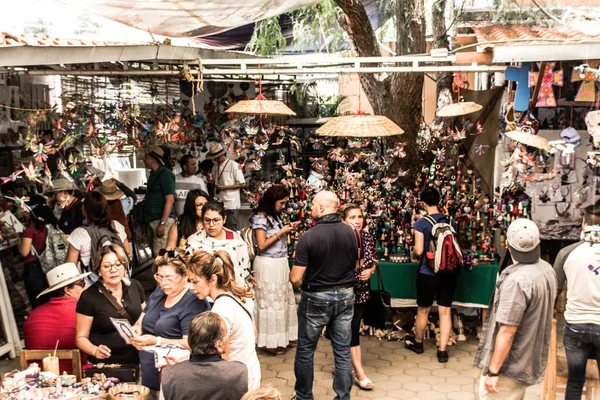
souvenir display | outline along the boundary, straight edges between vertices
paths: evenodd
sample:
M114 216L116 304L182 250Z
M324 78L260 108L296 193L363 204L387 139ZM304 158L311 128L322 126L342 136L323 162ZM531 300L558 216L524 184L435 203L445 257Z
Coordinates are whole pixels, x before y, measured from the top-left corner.
M538 98L534 99L536 107L556 107L557 105L555 96L553 86L563 86L563 71L561 70L554 71L555 63L546 63ZM529 87L536 87L539 72L529 72ZM541 67L541 62L537 64Z
M594 68L588 64L584 64L574 67L571 80L573 82L582 82L575 97L575 101L580 102L596 102L596 82L600 82L600 63L596 62L595 64L596 68Z

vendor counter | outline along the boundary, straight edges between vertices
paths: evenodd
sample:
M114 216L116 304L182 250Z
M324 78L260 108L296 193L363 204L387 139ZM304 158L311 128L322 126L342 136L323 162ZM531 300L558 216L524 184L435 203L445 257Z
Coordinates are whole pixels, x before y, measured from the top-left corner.
M461 270L456 291L454 297L454 305L469 307L487 308L496 283L498 271L498 263L474 265L471 271ZM379 261L379 266L386 291L390 292L392 299L391 303L392 307L416 307L416 280L419 264L415 263L395 263ZM371 278L371 288L377 288L377 279L375 273Z
M499 265L495 263L473 265L472 271L461 270L454 298L454 305L468 307L487 308L492 294L495 288ZM384 283L385 290L390 292L392 299L391 303L392 307L416 307L416 279L419 263L398 263L379 261L379 266ZM376 273L371 277L370 288L377 288L377 282ZM290 259L290 267L294 262Z

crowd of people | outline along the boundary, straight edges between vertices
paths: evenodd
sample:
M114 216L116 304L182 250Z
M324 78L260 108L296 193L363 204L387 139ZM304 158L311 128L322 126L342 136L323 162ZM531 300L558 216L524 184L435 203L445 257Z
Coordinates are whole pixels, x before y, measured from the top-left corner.
M162 148L151 145L145 156L145 166L151 170L141 213L155 257L152 266L156 287L148 297L139 281L132 279L131 234L126 216L138 198L128 187L111 178L80 198L71 181L60 177L43 195L30 198L31 219L18 249L25 258L25 286L33 309L24 326L26 348L51 349L58 339L60 348L80 348L85 363L119 364L141 370L141 383L151 390L151 398L185 400L199 397L197 382L202 382L201 399L280 399L277 389L262 386L257 347L278 356L296 346L294 369L296 378L294 399L313 399L314 353L323 331L334 349L334 389L339 399L349 399L353 383L365 391L376 387L363 368L360 344L360 326L370 294L369 281L378 265L376 242L367 230L362 208L352 203L341 206L336 194L322 190L312 198L313 227L299 237L291 270L288 260L287 236L297 228L297 223L284 224L281 215L291 194L284 185L273 185L263 194L249 221L252 232L251 244L239 235L234 211L239 207L243 177L218 143L206 153L215 165L203 162L198 176L198 162L189 154L180 159L181 174L175 176L167 166ZM516 219L507 231L507 249L514 263L500 273L483 329L475 364L482 369L479 398L523 398L526 387L542 380L546 366L553 313L558 290L568 282L565 340L569 369L567 399L580 399L587 359L600 357L600 286L596 254L600 241L600 209L586 209L582 242L561 252L554 268L541 259L538 227L530 220ZM418 309L414 334L406 337L405 346L419 355L424 352L423 335L435 296L440 320L441 337L437 353L438 362L447 363L452 301L459 275L436 273L428 263L434 226L451 223L438 207L440 194L430 186L420 193L427 215L415 222L415 254L422 257L416 284ZM190 351L191 356L186 361L167 356L169 366L157 369L154 354L147 347L177 345ZM126 319L132 327L131 337L125 342L113 319ZM44 254L52 252L59 264L49 267ZM293 286L302 292L297 306ZM70 366L61 364L61 369L69 372Z

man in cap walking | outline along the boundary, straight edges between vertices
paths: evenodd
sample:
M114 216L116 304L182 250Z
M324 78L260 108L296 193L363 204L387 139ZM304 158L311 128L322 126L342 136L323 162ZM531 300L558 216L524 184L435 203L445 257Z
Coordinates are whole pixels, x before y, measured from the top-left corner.
M474 364L482 370L478 391L480 399L523 399L527 387L542 381L547 364L554 303L557 292L557 280L553 269L548 263L540 259L540 246L539 231L535 223L527 219L521 218L512 222L507 231L507 246L514 263L502 271L497 281L496 288L489 305L488 314L481 333L481 337Z

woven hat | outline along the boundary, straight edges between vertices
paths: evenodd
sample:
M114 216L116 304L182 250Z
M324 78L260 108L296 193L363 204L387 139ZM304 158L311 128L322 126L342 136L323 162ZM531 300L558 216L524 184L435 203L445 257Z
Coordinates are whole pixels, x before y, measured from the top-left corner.
M209 151L206 155L205 158L207 160L212 160L226 154L226 152L223 147L220 143L215 143L210 146Z
M551 150L552 147L549 145L548 140L544 138L537 135L532 134L523 130L520 128L513 131L507 132L504 134L511 139L520 143L547 151Z
M372 137L393 136L405 133L400 127L388 118L384 116L372 115L367 115L358 113L350 116L344 116L332 118L315 132L319 135L324 136L359 137Z
M536 224L531 220L524 218L520 218L513 221L508 228L507 233L507 238L512 258L521 263L533 263L539 260L541 252L540 247L540 243L539 230Z
M61 178L52 181L52 186L47 185L44 189L44 194L51 194L56 192L65 191L73 191L77 190L73 182L67 179Z
M156 145L152 145L148 147L148 149L147 153L151 155L156 158L159 162L160 164L165 165L164 157L165 153L163 149L160 146Z
M124 192L117 187L115 179L110 179L103 181L101 186L95 189L95 191L100 192L105 197L107 201L117 200L124 196Z
M294 116L297 114L281 101L261 99L255 99L253 100L241 100L225 111L225 112L230 113L260 115L277 115Z
M447 105L438 110L436 114L439 117L454 117L474 113L482 109L482 106L476 103L472 102L461 102Z
M49 287L40 293L37 298L45 294L64 287L88 276L91 272L82 273L81 274L75 263L64 263L50 270L46 275Z

